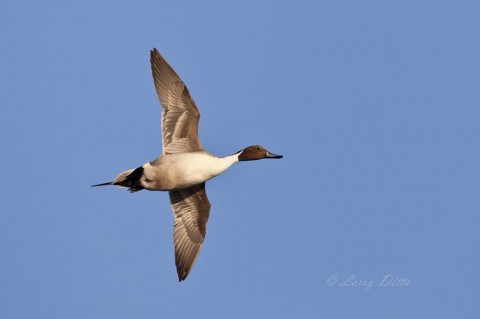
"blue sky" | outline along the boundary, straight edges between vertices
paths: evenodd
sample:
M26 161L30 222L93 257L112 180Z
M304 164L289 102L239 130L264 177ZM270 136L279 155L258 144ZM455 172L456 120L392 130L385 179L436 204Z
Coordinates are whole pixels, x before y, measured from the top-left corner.
M3 181L0 194L0 318L167 318L171 317L226 318L479 318L478 305L480 146L480 60L480 3L476 1L214 1L204 4L193 1L2 1L0 7L1 164ZM173 220L167 194L143 191L132 195L120 188L91 189L90 185L111 180L117 173L156 158L161 151L160 110L150 74L149 49L157 47L183 78L202 113L200 136L207 151L226 156L250 144L263 144L271 151L285 156L282 160L241 163L206 184L212 208L206 241L195 267L186 281L178 284L174 263L172 239ZM404 279L404 286L382 287L383 277Z

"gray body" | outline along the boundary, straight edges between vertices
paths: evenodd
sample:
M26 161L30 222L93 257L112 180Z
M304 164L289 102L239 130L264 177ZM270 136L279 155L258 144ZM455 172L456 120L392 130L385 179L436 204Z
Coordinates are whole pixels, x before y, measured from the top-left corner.
M163 155L153 161L143 165L143 174L140 178L140 183L143 188L150 190L168 191L181 189L200 184L218 175L238 161L238 154L233 155L221 158L209 153L205 151L192 152Z

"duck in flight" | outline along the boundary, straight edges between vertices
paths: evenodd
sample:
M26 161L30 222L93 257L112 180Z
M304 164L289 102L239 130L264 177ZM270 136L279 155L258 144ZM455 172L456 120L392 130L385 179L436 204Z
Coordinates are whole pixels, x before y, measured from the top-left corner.
M173 239L175 251L175 260L179 281L185 280L193 267L205 238L206 228L211 206L205 190L205 182L223 172L235 163L241 161L248 161L264 159L280 159L282 155L272 154L262 146L258 145L249 146L232 155L224 157L218 157L204 150L200 142L198 134L198 126L200 113L185 84L173 69L155 48L150 53L150 59L155 88L163 111L161 116L162 138L163 151L160 157L137 168L125 171L118 175L113 181L92 186L114 185L127 188L131 192L136 192L144 189L152 191L168 191L175 219L174 224Z

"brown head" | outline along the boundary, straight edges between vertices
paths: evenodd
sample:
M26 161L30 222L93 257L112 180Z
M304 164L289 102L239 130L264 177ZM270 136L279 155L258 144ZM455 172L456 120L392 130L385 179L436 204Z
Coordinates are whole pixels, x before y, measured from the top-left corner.
M246 148L238 152L239 156L238 157L239 161L244 161L257 160L267 158L272 158L279 159L283 157L282 155L273 154L267 151L263 146L259 145L254 145Z

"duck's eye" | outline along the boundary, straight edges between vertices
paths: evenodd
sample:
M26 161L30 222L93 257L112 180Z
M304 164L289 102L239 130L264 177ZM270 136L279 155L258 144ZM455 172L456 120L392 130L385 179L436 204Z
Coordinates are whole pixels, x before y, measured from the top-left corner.
M257 152L259 150L261 149L258 147L256 147Z

